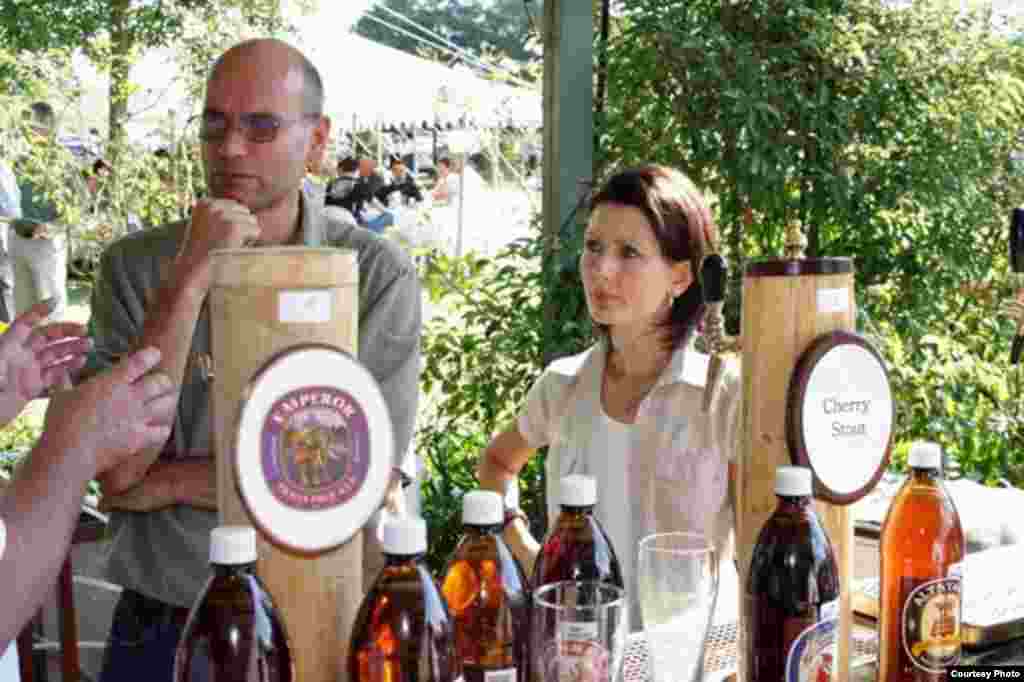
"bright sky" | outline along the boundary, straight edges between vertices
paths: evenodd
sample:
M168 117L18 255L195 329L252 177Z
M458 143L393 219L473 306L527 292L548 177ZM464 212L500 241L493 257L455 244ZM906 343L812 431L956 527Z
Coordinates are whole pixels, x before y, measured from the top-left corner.
M319 9L310 16L295 16L299 11L293 8L298 4L293 0L282 0L282 9L286 16L291 14L301 33L308 31L331 31L335 33L347 31L360 17L367 10L375 4L375 0L346 0L342 2L335 0L310 0Z

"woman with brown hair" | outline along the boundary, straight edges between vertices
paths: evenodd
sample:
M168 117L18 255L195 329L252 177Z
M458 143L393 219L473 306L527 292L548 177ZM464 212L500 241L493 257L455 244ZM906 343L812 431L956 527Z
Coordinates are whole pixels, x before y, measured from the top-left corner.
M732 517L728 488L739 420L740 384L736 366L726 368L724 385L706 414L701 406L708 359L691 345L704 306L697 273L717 234L705 199L685 175L670 168L652 165L616 173L593 198L579 266L588 310L599 332L599 340L582 354L554 361L531 388L517 422L491 440L476 470L482 487L502 492L540 447L547 446L547 500L550 519L558 512L558 481L570 472L594 476L598 491L595 514L606 530L620 560L627 592L636 595L635 572L637 542L649 533L697 530L712 538L722 558L730 557ZM539 547L522 518L511 513L504 535L526 571L532 570Z

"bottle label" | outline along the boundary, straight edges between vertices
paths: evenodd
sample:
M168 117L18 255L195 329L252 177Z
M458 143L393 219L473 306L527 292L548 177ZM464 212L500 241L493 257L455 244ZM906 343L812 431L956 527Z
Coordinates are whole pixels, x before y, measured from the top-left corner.
M803 630L794 640L787 654L784 681L789 682L830 682L833 664L837 657L837 636L839 624L838 618L830 618L818 622ZM824 616L827 604L821 609Z
M609 674L609 652L598 640L598 632L597 623L575 622L573 623L561 623L556 641L547 644L538 658L544 670L543 679L564 682L606 682Z
M904 653L915 667L929 673L943 673L945 669L958 663L961 652L960 628L961 606L961 581L958 576L922 582L911 578L904 578L902 593L907 594L900 618Z
M508 668L496 670L489 670L484 672L484 682L517 682L517 669L513 667L514 668Z
M559 624L561 637L565 641L596 641L598 638L598 624L595 622L564 622Z

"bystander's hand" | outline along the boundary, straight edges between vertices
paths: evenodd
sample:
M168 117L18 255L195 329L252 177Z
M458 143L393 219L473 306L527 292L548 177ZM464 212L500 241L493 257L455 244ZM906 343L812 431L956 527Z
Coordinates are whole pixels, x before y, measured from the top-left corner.
M84 365L86 354L92 348L91 339L85 337L86 328L80 324L65 322L42 325L38 324L52 311L54 300L50 299L37 304L18 317L0 337L0 425L5 425L17 416L29 401L42 395L51 388L67 382Z
M170 434L179 393L168 377L160 371L152 372L162 357L158 348L145 348L127 357L115 366L72 389L53 394L47 413L41 442L52 452L70 452L93 458L97 474L108 470L145 448L158 447L166 442Z

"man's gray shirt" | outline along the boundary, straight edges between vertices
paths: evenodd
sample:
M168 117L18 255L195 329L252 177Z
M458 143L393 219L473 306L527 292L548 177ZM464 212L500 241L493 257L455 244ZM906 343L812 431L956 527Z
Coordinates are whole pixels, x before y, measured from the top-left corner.
M359 325L358 358L376 378L386 399L395 430L395 463L412 474L413 455L409 452L417 406L420 365L421 291L416 271L409 257L397 245L361 228L336 223L301 193L301 232L295 244L348 248L359 254ZM113 542L108 563L108 578L120 585L177 606L190 607L209 574L209 533L217 525L218 513L184 505L177 505L154 512L114 512L109 520ZM154 296L184 237L185 221L130 234L111 245L102 256L99 280L93 292L91 330L97 347L89 361L92 372L111 365L117 358L135 349L142 332L149 298ZM210 387L199 368L190 363L186 368L174 431L160 458L165 461L193 457L212 457ZM190 353L210 353L210 323L208 306L204 305L194 332Z

